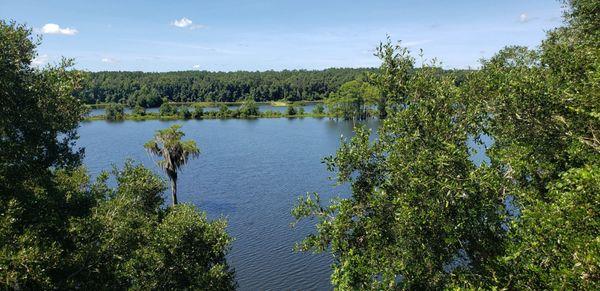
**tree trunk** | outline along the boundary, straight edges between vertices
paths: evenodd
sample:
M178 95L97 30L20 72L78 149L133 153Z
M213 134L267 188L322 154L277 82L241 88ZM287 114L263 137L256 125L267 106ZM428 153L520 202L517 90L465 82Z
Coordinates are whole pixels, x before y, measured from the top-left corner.
M176 179L171 179L171 183L172 197L173 205L174 205L178 204L177 195L177 184Z

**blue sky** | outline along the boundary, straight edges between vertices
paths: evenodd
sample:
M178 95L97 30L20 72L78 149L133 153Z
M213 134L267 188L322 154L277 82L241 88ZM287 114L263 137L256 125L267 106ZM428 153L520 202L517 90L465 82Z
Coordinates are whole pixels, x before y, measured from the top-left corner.
M379 61L372 54L377 44L389 34L393 40L400 40L416 53L422 47L427 58L437 57L446 68L477 67L479 58L491 56L505 45L518 45L537 46L549 29L561 25L561 4L555 0L455 1L400 0L394 1L373 0L367 1L260 0L168 1L52 1L0 0L0 18L26 23L44 37L35 64L57 61L62 56L74 58L78 68L94 71L113 70L167 71L186 70L236 71L241 70L321 69L331 67L378 67Z

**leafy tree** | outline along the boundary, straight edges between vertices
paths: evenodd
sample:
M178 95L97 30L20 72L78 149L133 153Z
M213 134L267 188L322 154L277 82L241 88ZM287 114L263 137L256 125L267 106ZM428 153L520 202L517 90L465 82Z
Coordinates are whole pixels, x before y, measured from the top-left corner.
M300 199L292 213L297 219L316 218L318 222L316 233L309 236L297 246L300 250L329 251L334 255L332 282L337 289L438 289L450 285L457 277L484 278L488 275L488 258L494 257L501 248L504 240L501 229L503 220L503 203L498 198L499 178L486 166L476 167L469 158L469 112L461 103L462 95L451 76L438 76L435 64L427 64L419 70L405 71L412 67L412 59L407 55L388 71L406 76L406 85L403 89L401 98L388 100L390 108L403 108L389 113L379 130L377 139L371 143L369 131L358 127L355 137L343 144L335 156L326 158L328 169L336 171L338 183L350 183L352 191L351 197L334 199L329 205L322 205L318 194L310 194ZM357 81L346 86L348 92L357 92L361 86ZM399 54L395 51L388 51L393 57ZM389 91L391 97L401 93ZM380 76L385 80L395 76ZM486 183L480 183L480 179L486 179ZM391 56L383 55L384 61Z
M162 194L165 189L165 183L148 169L128 161L122 169L114 169L113 174L117 182L117 187L113 190L106 185L108 173L104 173L96 184L90 186L82 185L75 189L94 189L101 194L100 201L92 210L90 216L78 219L72 222L70 233L74 238L76 246L72 259L76 267L67 278L66 287L70 289L201 289L230 290L234 289L233 271L229 267L225 259L231 239L225 232L226 223L224 220L208 221L205 215L189 205L177 205L166 209L162 207L164 202Z
M497 272L499 284L515 289L525 288L542 289L597 289L600 276L600 245L598 239L599 219L598 162L600 158L600 143L598 137L600 130L600 69L600 21L597 16L600 9L598 1L575 0L566 2L570 7L565 14L566 26L550 31L539 49L532 50L522 47L507 47L485 62L481 71L473 74L467 81L471 96L476 99L471 102L480 104L476 111L480 112L482 130L493 136L495 142L488 152L492 162L504 177L503 190L513 196L520 215L510 221L508 234L510 238L506 253L499 261L502 269Z
M408 49L399 44L393 44L388 36L387 42L381 43L377 48L375 55L380 58L382 62L378 72L372 72L368 78L372 83L376 85L379 90L379 95L375 102L377 105L380 119L386 119L389 110L397 110L396 105L401 104L407 93L407 88L410 73L414 70L414 59L410 54Z
M380 89L386 117L375 140L370 142L370 133L360 128L353 139L343 144L336 155L326 159L329 169L337 171L338 182L352 184L352 196L336 199L326 206L322 204L317 193L300 199L293 213L298 219L309 217L319 220L316 233L307 237L298 247L303 250L328 251L334 254L332 282L338 289L577 289L596 290L600 281L598 231L600 143L598 139L599 113L600 24L598 16L600 2L588 0L571 0L565 14L566 26L549 32L539 49L532 50L522 47L508 47L484 62L481 70L466 75L441 73L439 68L428 66L413 70L414 60L407 50L388 42L380 46L381 70L370 78ZM482 134L490 135L494 143L486 150L491 162L476 167L470 161L467 139L479 140Z
M192 111L191 113L187 106L182 106L184 107L180 110L179 114L182 118L187 119L193 118L192 117Z
M90 179L84 169L79 167L83 150L73 150L77 135L76 129L86 109L72 93L79 89L82 73L69 69L70 61L39 69L30 66L38 43L31 38L31 30L22 25L0 21L0 136L0 277L0 289L51 290L94 289L201 289L234 290L233 271L228 267L225 257L232 239L225 233L225 220L208 221L204 214L187 205L164 208L162 194L166 186L161 179L143 167L127 163L123 169L114 171L117 187L113 189L107 185L108 174L102 174L94 184L90 184Z
M260 115L259 107L253 99L246 99L243 103L239 110L242 117L256 117Z
M335 118L342 118L345 120L363 120L367 118L368 110L368 104L379 96L378 90L376 88L365 82L357 80L353 80L342 85L338 91L338 92L333 93L326 99L326 103L329 109L329 112L332 113Z
M150 154L163 159L157 162L158 166L164 170L171 181L172 199L174 205L178 204L177 195L177 177L181 167L188 163L190 158L197 157L200 153L200 151L193 140L182 141L181 139L185 134L180 130L181 126L179 125L173 125L171 127L158 131L153 139L147 142L144 146Z
M160 107L159 110L159 115L164 116L173 116L178 114L178 109L167 101L168 100L163 100L163 102Z
M200 119L203 118L204 114L204 108L202 105L198 104L194 104L194 110L192 114L192 117L196 119Z
M76 131L79 122L86 110L83 104L71 94L81 85L81 73L70 69L72 62L66 59L54 66L49 65L41 69L31 66L39 40L31 37L31 30L23 25L0 20L0 250L0 281L3 289L51 289L55 286L56 274L62 274L67 260L61 255L69 248L65 222L74 217L85 215L87 210L84 206L90 202L90 197L68 196L61 191L54 174L55 169L73 168L79 165L83 151L71 148L77 136Z
M111 103L106 106L105 111L105 115L107 120L123 120L124 118L124 105L115 103Z
M146 109L144 107L137 105L133 108L133 114L136 115L141 116L145 116L146 114Z
M161 105L162 101L161 96L159 92L156 88L144 85L140 89L129 96L128 102L129 106L141 106L145 108L151 107L155 107Z
M218 113L218 117L221 118L226 118L231 116L232 112L228 107L227 105L223 104L221 104Z
M317 104L316 104L314 108L312 113L318 115L323 115L325 113L325 109L323 105L319 103Z
M296 108L292 105L289 105L287 108L287 115L289 116L293 116L297 114Z

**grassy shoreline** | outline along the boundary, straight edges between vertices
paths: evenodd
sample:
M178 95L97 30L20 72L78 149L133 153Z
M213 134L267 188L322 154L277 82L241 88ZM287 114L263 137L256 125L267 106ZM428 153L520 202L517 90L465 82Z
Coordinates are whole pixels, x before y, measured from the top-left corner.
M144 115L125 114L122 119L115 120L111 120L107 119L105 115L101 115L88 117L84 118L83 121L101 121L103 120L119 122L120 121L135 121L158 120L194 120L235 119L259 119L266 118L270 119L275 118L321 118L334 117L329 114L320 114L310 113L290 115L286 114L262 114L258 116L236 117L226 117L208 116L204 116L200 118L185 118L180 115L161 115L157 113L148 113Z
M169 104L176 106L188 106L199 105L205 107L218 107L222 105L233 106L239 106L243 104L243 101L229 102L218 102L202 101L200 102L169 102ZM312 100L310 101L295 101L291 102L287 101L266 101L256 102L257 105L269 105L275 107L286 107L291 105L296 106L315 104L323 103L323 100ZM109 105L114 103L99 103L95 104L84 104L91 109L104 109Z

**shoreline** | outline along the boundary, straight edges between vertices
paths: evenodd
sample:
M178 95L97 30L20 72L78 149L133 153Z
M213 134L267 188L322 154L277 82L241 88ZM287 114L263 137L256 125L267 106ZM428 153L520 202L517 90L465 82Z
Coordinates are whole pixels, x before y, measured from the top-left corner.
M293 102L287 101L254 101L258 105L267 105L275 107L300 106L304 106L314 104L323 104L325 100L306 100L302 101L294 101ZM244 103L243 99L242 101L228 102L214 102L210 101L190 102L169 102L167 103L176 106L188 106L199 105L205 107L220 107L221 105L234 106L240 106ZM104 109L111 104L116 104L114 103L99 103L95 104L83 104L87 107L91 109ZM132 108L134 107L124 106L127 108ZM157 107L151 107L154 108L159 108Z
M85 117L82 121L84 122L103 121L117 122L126 121L137 121L160 120L166 121L173 120L208 120L223 119L221 120L236 119L242 120L245 119L263 119L286 118L333 118L333 115L329 114L319 114L309 113L292 115L284 114L262 114L258 116L234 117L230 116L228 117L208 116L204 116L200 118L188 118L178 115L170 115L164 116L157 113L149 113L145 115L139 115L127 114L121 119L107 119L105 115L101 115L89 117Z

